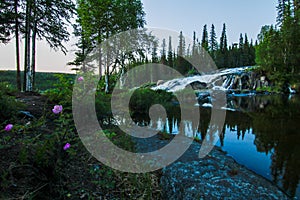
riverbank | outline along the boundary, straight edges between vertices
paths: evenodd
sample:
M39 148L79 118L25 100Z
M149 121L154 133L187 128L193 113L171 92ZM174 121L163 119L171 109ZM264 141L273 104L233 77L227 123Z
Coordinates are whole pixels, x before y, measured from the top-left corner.
M59 199L63 198L76 199L85 199L102 197L118 199L121 194L121 199L130 199L144 196L156 199L209 199L232 198L238 199L246 197L248 199L288 199L288 197L275 186L268 181L238 164L223 152L216 148L204 159L199 159L198 154L200 147L199 143L194 142L182 157L171 165L154 173L138 174L122 173L107 167L91 157L82 144L77 136L73 135L71 139L71 148L62 154L61 163L57 169L55 179L45 173L45 169L49 170L49 165L45 166L35 161L35 153L34 149L43 144L47 145L50 136L55 133L56 125L52 122L56 115L50 114L54 104L45 97L38 94L23 94L17 95L17 99L28 106L23 109L36 117L32 118L28 114L24 116L22 111L22 121L18 121L19 125L15 124L15 129L11 132L3 132L2 136L0 153L2 157L0 170L2 177L0 198L17 198L24 197L29 198ZM171 140L165 140L169 137L159 135L141 140L133 147L128 138L124 136L116 129L107 130L112 140L132 151L143 152L148 152L166 145ZM42 161L47 161L52 158L50 152L43 154Z
M245 167L239 164L232 158L228 156L219 148L215 147L205 158L201 159L197 156L201 147L200 143L193 141L192 145L189 148L177 161L170 165L165 167L162 171L162 175L160 181L163 199L271 199L289 199L289 197L277 187L269 181L253 172ZM171 138L167 141L166 138L162 139L160 135L158 135L145 139L135 139L137 152L149 152L157 150L166 145L170 142Z

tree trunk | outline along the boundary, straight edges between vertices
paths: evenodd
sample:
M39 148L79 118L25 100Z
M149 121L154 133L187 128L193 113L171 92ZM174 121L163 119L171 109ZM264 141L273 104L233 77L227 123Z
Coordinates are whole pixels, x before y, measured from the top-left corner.
M25 43L24 62L24 83L23 81L24 87L24 91L30 91L31 88L29 84L30 84L30 73L31 75L30 66L30 36L31 30L30 23L31 5L30 0L27 0L26 4L26 8L25 31Z
M107 53L106 57L105 70L105 93L107 93L108 95L109 91L109 61L108 50Z
M30 81L31 81L32 90L36 89L35 88L35 76L36 60L36 35L37 23L35 20L32 32L32 48L31 65L31 77Z
M82 50L82 54L83 58L82 63L82 71L85 72L87 71L85 63L86 62L85 57L86 59L85 54L86 54L85 49L85 40L82 34L81 36Z
M18 12L18 0L14 0L14 4L15 20L15 30L16 46L16 65L17 73L16 77L17 87L20 92L22 90L21 85L21 80L20 63L20 58L19 41L19 29Z
M99 45L98 43L99 47L99 70L98 68L99 72L99 80L101 80L102 76L102 51L100 43Z
M106 73L105 76L105 93L108 94L109 92L109 73Z

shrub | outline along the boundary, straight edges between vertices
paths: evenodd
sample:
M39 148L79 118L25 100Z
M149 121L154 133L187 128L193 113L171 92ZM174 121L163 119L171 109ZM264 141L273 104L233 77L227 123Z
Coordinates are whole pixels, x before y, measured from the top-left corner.
M6 82L2 82L4 83L0 83L0 108L1 112L0 113L0 121L4 123L9 120L12 121L14 121L18 111L19 110L25 106L21 104L23 103L18 102L14 96L10 96L13 94L17 91L12 85Z

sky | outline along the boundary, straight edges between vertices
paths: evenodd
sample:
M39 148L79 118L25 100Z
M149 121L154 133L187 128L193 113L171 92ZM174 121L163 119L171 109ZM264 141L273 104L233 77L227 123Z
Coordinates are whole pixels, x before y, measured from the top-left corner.
M276 1L272 0L141 0L144 6L144 10L146 14L145 19L147 23L146 27L151 27L171 30L177 32L181 31L187 36L192 38L194 30L201 41L201 36L204 24L207 24L209 32L212 24L214 24L216 29L216 33L219 39L221 34L223 23L226 23L228 43L230 45L233 43L238 42L240 33L247 33L249 40L252 38L255 42L262 26L276 23ZM68 50L67 56L61 52L57 52L52 49L43 41L38 41L37 46L37 71L58 72L64 72L71 73L71 66L67 66L67 62L74 60L74 55L76 39L72 36L70 41L65 44ZM15 44L12 38L12 42L5 45L0 43L0 70L15 70ZM21 52L21 67L23 70L23 52ZM21 49L24 49L24 42L21 42Z

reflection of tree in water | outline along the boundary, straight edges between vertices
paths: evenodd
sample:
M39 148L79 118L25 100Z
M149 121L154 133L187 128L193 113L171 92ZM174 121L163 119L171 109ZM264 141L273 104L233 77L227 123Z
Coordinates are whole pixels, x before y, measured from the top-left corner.
M255 140L255 144L259 152L271 153L272 164L271 165L271 172L274 182L281 185L289 194L294 196L300 177L300 149L299 145L300 137L299 131L300 127L299 123L300 117L300 113L299 111L300 105L299 101L288 101L282 97L278 96L279 97L272 97L270 105L260 112L256 112L250 114L253 119L253 132L256 136Z
M235 112L227 111L226 116L225 125L223 128L223 132L220 136L221 145L224 145L225 129L229 128L232 132L236 132L238 140L243 140L246 133L251 133L255 135L254 143L258 152L262 152L267 154L271 154L272 163L270 168L273 180L277 184L283 187L290 195L294 196L296 192L297 187L300 177L300 147L299 143L300 139L300 124L297 123L300 121L300 97L289 100L285 97L273 96L234 97L229 99L229 103L235 106L234 108L243 112ZM185 120L190 122L193 129L199 138L203 140L208 132L211 119L211 108L200 108L200 118L198 122L194 117L198 111L192 104L190 107L183 108L190 114ZM169 132L172 133L174 124L177 120L177 126L181 121L180 106L172 106L168 108L167 114L169 126ZM185 131L182 123L178 128L181 133ZM151 123L147 117L146 124Z
M246 132L249 132L252 126L251 119L250 117L241 112L227 112L225 124L226 124L226 128L228 128L232 131L235 131L237 134L237 139L239 140L242 135L242 140L244 139ZM223 131L225 135L225 130ZM223 128L225 129L225 127Z
M228 99L227 107L240 111L252 112L256 112L261 110L268 106L269 102L271 101L268 99L272 97L270 95L269 98L265 96L257 96L257 95L255 96L237 97L233 96L229 96Z
M284 190L294 197L300 177L300 144L299 146L300 136L299 132L300 128L300 124L298 124L300 120L300 98L289 100L283 96L271 96L236 97L229 98L228 104L234 106L233 108L244 112L232 112L228 111L226 115L226 119L223 133L220 137L221 144L223 147L225 135L225 128L229 128L233 132L237 132L237 139L244 139L246 133L249 132L255 135L254 145L255 144L258 152L262 152L271 155L272 163L270 168L274 183L282 186ZM209 119L210 113L208 108L207 111L201 111L203 115L200 120L200 131L203 139L206 134L210 118Z

